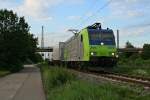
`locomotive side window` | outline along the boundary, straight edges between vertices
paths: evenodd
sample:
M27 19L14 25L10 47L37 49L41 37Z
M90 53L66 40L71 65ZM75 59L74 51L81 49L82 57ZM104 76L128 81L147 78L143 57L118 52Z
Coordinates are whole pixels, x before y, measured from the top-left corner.
M83 42L83 35L81 35L81 42Z

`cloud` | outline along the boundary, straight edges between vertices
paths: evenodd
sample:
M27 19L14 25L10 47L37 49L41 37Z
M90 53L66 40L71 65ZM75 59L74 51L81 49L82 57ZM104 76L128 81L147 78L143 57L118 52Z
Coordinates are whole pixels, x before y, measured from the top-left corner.
M139 36L143 36L141 35L146 36L143 34L149 34L150 32L150 22L147 21L146 23L144 20L144 22L136 24L129 25L120 29L122 32L122 34L120 35L125 36L132 36L136 37Z
M113 18L115 17L120 19L121 18L126 19L133 18L137 18L143 16L147 15L145 14L149 12L150 0L113 0L109 7L111 11L111 13L110 13L113 17Z
M130 25L124 28L125 29L127 29L138 28L143 27L149 27L150 26L150 22L146 21L148 22L145 21L143 22L138 24Z
M64 42L68 40L68 39L74 35L74 34L68 31L68 27L59 27L58 30L57 30L54 32L45 32L44 34L45 42L46 46L54 46L59 44L59 42ZM39 40L39 44L40 46L41 38L41 34L38 35Z
M52 0L24 0L23 4L16 8L16 10L20 12L20 13L25 15L28 16L42 20L42 19L45 20L50 20L53 18L49 16L48 12L47 8L48 9L53 6L56 5L62 1L63 0L54 0L56 1Z
M126 29L121 29L120 32L120 43L121 47L124 47L125 43L125 42L129 41L133 43L136 47L142 47L144 43L150 43L149 38L150 34L149 36L150 33L149 28L150 30L150 25L145 26L141 27L138 26Z
M21 3L20 1L18 5L17 1L18 3L18 0L0 0L2 2L4 2L0 4L1 8L6 8L7 6L7 9L12 9L16 11L18 13L24 16L29 17L36 19L43 20L48 21L46 20L51 20L53 19L51 15L53 14L48 11L52 8L57 6L63 3L66 3L67 1L67 4L78 4L83 2L85 0L23 0Z
M125 28L121 29L121 36L124 37L136 37L145 36L149 34L150 33L149 28L150 30L150 24L146 24L144 25L143 23L143 26L136 25L134 26L128 27L130 28Z
M64 42L68 40L72 35L73 37L73 34L68 33L70 32L63 31L61 32L56 32L46 33L45 36L46 34L45 41L46 46L55 46L59 44L59 42ZM41 40L41 36L39 36L39 44Z
M104 20L106 20L108 24L120 30L120 35L121 41L123 41L122 44L124 44L123 42L126 42L128 40L132 40L136 45L136 41L140 41L137 43L141 43L142 44L144 40L141 39L141 37L146 38L150 32L150 24L149 20L150 14L149 10L150 8L150 0L112 0L112 1L108 7L108 9L111 11L108 13L108 17L107 15ZM133 40L136 39L138 40Z

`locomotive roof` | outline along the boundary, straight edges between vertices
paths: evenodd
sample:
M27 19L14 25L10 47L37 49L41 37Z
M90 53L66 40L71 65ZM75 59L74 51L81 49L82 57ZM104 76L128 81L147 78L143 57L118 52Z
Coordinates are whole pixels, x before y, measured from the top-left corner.
M113 30L108 28L106 29L102 29L101 23L96 23L92 25L87 27L88 31L92 32L105 33L113 33Z

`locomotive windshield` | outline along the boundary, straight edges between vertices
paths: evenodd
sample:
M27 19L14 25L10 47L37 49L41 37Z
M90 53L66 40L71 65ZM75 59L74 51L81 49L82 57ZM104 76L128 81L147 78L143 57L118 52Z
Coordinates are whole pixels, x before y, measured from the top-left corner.
M101 45L99 44L104 43L104 45L115 45L115 38L112 30L91 30L90 28L89 33L89 37L90 45Z

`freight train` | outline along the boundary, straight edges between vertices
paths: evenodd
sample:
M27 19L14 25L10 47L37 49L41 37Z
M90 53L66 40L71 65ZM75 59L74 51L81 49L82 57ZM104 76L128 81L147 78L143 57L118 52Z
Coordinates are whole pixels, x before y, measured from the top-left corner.
M116 65L118 56L117 54L117 50L116 45L115 38L113 30L108 28L106 29L102 29L101 24L102 23L96 23L94 24L89 26L83 29L78 33L77 33L72 37L65 42L60 42L58 47L57 50L55 49L52 57L53 59L52 63L55 64L64 64L70 67L95 66L103 67L108 66L112 67L112 66Z

